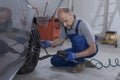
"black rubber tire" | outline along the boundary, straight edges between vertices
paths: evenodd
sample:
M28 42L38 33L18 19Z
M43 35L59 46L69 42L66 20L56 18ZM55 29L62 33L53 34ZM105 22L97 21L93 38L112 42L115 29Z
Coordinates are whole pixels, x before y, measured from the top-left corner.
M24 64L20 69L18 72L18 74L24 74L32 72L35 68L37 64L39 59L40 49L39 41L40 39L39 32L36 25L34 23L32 26L32 30L31 30L29 42L27 51L26 60Z

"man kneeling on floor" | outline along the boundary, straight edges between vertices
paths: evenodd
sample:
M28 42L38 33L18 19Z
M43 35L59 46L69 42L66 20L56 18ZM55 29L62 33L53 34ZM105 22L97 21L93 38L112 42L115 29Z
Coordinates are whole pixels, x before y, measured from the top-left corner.
M58 18L61 23L61 33L59 37L59 38L56 39L52 41L46 40L40 41L40 44L42 48L54 47L59 45L63 44L67 37L68 38L69 38L72 44L72 47L67 49L63 50L68 56L66 58L62 58L62 57L58 55L54 55L51 59L51 64L56 67L62 67L66 68L73 67L72 73L73 72L79 72L83 70L85 66L86 61L85 58L90 58L96 55L98 51L98 48L93 35L91 29L91 27L84 21L78 18L67 8L59 8L57 14ZM88 64L91 61L87 61Z

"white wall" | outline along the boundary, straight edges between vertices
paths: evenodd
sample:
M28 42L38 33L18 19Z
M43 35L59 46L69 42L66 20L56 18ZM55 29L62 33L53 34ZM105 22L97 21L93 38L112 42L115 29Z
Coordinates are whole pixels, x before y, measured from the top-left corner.
M91 1L87 0L73 0L74 2L73 6L74 4L74 10L75 14L83 19L88 20L86 21L91 22L91 19L93 19L95 13L96 7L96 0L89 0ZM54 12L56 8L60 1L61 0L29 0L32 5L32 6L37 7L40 15L41 17L43 15L46 3L47 1L48 3L48 7L47 8L46 15L47 15L51 16ZM69 7L69 1L71 0L63 0L63 2L61 6L59 7Z
M46 3L47 1L48 3L48 5L46 11L46 15L52 16L52 15L57 7L60 1L61 0L29 0L32 5L33 6L37 8L38 8L38 9L40 16L43 16L44 11ZM68 3L67 5L67 0L64 0L62 4L60 5L63 7L67 7Z
M85 20L91 24L92 19L94 18L95 12L97 8L96 5L97 7L97 0L75 0L74 3L74 13L78 16Z
M73 3L74 7L73 11L76 15L84 20L86 20L91 26L92 24L92 22L95 16L96 12L98 8L98 5L100 0L73 0ZM46 2L48 2L48 6L47 8L46 15L52 16L52 15L54 12L56 8L60 1L61 0L29 0L33 6L38 8L40 16L44 15L43 14ZM118 12L117 12L116 16L114 18L112 25L110 29L111 30L117 31L119 34L120 36L120 16ZM63 0L63 2L61 6L62 7L69 7L69 1L71 0ZM120 5L119 8L120 10ZM119 1L120 1L120 0L117 0Z

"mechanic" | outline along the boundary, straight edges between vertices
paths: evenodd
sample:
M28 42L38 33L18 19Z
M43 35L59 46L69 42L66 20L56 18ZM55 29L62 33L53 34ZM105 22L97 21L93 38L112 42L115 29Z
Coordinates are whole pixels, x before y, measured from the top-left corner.
M77 67L75 66L80 65L81 67L80 71L82 69L84 69L84 64L85 58L90 58L96 55L98 51L98 48L95 40L90 27L89 24L82 20L78 18L67 8L59 8L57 14L58 18L60 21L62 25L61 28L61 33L59 37L59 38L56 39L52 41L46 40L41 41L40 43L42 48L54 47L59 45L63 44L67 37L69 38L72 44L72 48L69 48L64 50L68 55L64 60L61 56L57 55L53 56L51 59L51 63L53 66L62 67ZM75 60L80 63L79 64L73 61L74 60Z

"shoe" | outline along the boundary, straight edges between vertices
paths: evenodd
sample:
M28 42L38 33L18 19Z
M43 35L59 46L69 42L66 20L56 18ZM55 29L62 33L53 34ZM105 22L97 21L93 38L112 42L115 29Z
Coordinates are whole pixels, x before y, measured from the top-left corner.
M84 63L86 68L95 68L96 67L91 61L87 60L86 59Z
M77 65L70 71L73 73L78 73L84 70L85 68L85 64L83 63L81 63Z

